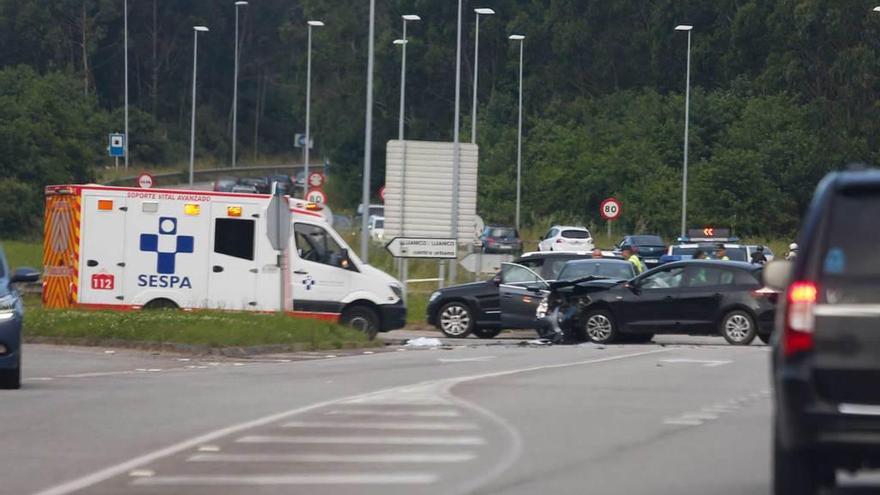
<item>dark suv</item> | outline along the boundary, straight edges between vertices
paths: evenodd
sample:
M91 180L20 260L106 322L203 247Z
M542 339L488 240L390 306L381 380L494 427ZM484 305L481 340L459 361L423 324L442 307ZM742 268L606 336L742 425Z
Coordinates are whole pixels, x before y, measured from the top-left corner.
M775 405L774 430L774 494L809 495L836 484L836 469L855 470L880 467L880 263L876 257L880 246L880 170L831 173L820 183L804 220L798 241L799 252L795 261L775 261L765 267L765 280L769 286L786 289L785 297L780 301L773 341L772 372Z
M11 274L4 253L0 247L0 388L15 389L20 388L21 348L21 336L23 313L23 306L18 292L13 288L12 284L20 282L36 282L40 276L36 270L29 268L22 268Z

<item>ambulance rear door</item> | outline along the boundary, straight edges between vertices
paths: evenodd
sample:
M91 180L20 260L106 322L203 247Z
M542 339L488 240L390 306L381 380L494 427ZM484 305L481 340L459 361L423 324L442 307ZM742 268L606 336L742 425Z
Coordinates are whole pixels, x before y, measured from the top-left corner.
M261 203L258 198L216 197L212 207L212 247L209 257L208 307L219 309L242 310L256 310L260 304L257 293L257 282L260 271L257 236L259 230L258 224L261 220Z
M125 238L122 234L125 230L126 214L126 199L123 192L109 190L105 191L84 189L82 193L82 221L81 238L79 303L89 305L120 305L123 299Z

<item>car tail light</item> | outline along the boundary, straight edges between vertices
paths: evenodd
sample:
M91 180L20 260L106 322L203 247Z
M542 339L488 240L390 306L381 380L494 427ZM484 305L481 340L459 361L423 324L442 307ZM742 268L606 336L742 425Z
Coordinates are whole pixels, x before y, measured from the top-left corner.
M812 350L813 346L814 315L813 311L818 297L818 287L814 282L806 281L797 281L790 285L787 292L787 308L785 316L785 320L783 346L784 354L788 356L798 353Z
M488 237L487 240L487 244L491 245L495 244L495 239L490 237Z

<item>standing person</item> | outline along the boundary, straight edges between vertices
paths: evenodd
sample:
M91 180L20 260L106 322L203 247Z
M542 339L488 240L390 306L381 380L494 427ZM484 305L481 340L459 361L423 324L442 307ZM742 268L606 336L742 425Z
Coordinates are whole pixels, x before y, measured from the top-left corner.
M726 249L723 243L718 243L716 246L715 254L716 252L716 258L723 261L730 261L730 258L727 256Z
M635 254L631 246L625 244L621 249L621 253L623 258L633 264L637 275L646 271L646 267L639 257Z
M591 255L593 259L599 259L603 258L603 254L601 249L595 247L592 251Z
M785 259L788 260L795 260L797 256L798 247L797 243L791 243L789 246L789 252L786 254Z
M758 264L762 265L766 263L767 259L764 253L764 246L757 246L757 250L751 254L751 260L750 260L752 264Z

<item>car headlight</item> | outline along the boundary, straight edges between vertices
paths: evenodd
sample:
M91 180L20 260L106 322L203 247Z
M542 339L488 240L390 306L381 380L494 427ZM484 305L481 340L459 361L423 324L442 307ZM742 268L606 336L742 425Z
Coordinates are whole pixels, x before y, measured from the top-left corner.
M389 284L389 286L392 291L397 297L398 298L402 300L403 298L403 292L402 287L396 284Z
M14 318L15 314L16 306L16 298L11 295L7 295L0 298L0 321L8 320Z
M538 319L542 319L546 317L549 308L549 304L546 298L541 301L537 307L536 312L536 316Z
M432 293L429 298L429 302L432 302L439 298L441 296L441 292L437 291L436 291Z

